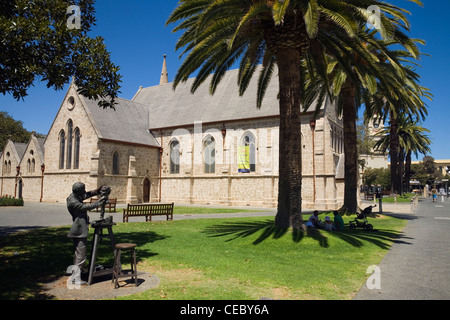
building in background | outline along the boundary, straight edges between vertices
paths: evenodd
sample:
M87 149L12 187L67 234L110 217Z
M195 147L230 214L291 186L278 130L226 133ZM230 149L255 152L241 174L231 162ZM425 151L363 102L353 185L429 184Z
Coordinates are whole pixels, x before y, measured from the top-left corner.
M237 83L238 69L226 73L215 94L211 96L207 85L201 86L193 95L191 91L192 79L178 86L175 92L168 80L165 58L159 86L141 87L131 101L119 98L115 109L102 109L96 103L78 94L73 83L69 88L44 141L32 136L28 144L23 145L9 141L1 156L1 172L2 194L21 196L27 201L64 202L74 182L83 181L90 190L106 184L112 188L111 197L117 198L119 203L172 202L177 203L272 207L277 206L278 190L278 159L279 119L278 82L275 77L271 82L261 109L256 108L257 80L252 81L244 95L239 97ZM302 115L303 169L302 199L304 208L324 210L339 209L343 202L344 178L343 134L342 119L337 116L335 106L327 100L322 106L313 106Z

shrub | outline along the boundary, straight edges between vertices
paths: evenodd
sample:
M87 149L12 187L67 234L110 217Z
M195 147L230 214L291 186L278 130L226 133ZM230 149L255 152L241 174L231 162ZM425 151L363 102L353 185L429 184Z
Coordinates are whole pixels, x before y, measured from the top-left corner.
M23 199L15 199L17 198L10 196L6 195L1 197L0 198L0 207L3 206L23 206L24 204L24 203Z

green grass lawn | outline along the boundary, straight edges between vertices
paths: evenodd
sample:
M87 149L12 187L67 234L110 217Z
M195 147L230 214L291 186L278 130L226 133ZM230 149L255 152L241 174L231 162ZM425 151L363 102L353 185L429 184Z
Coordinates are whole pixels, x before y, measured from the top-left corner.
M397 196L396 201L398 203L410 203L412 198L417 195L413 194L415 193L406 193L406 194L399 196ZM383 202L390 203L394 203L395 201L394 197L383 197Z
M273 218L264 217L252 218L204 219L159 222L119 224L113 228L117 242L133 242L137 244L138 270L156 274L160 279L160 285L152 290L119 299L176 300L180 299L251 300L267 297L278 299L351 299L369 276L366 271L369 266L380 262L406 223L402 220L383 217L369 220L378 232L366 232L362 230L347 230L343 233L318 231L307 234L298 234L288 230L274 229ZM0 238L0 299L49 299L42 290L42 283L63 275L63 271L71 264L73 258L71 242L66 236L69 227L38 230ZM111 249L104 245L99 250L99 264L112 265ZM346 222L351 218L345 217Z
M206 207L184 206L179 206L175 205L173 214L185 215L194 214L205 214L226 213L230 213L253 212L264 212L270 210L255 209L251 209L229 208L221 207L217 208L204 206ZM115 213L123 213L122 209L117 208Z
M230 213L251 212L264 212L264 210L251 210L235 208L222 208L206 207L202 207L180 206L174 206L174 214L204 214L225 213Z

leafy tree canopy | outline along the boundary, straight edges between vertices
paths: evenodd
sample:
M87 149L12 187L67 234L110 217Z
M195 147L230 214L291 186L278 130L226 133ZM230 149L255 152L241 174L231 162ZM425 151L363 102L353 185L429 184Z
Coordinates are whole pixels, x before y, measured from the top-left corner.
M17 121L12 118L7 112L0 112L0 150L3 150L9 138L15 142L23 143L27 143L30 137L31 133L24 128L22 121ZM40 134L36 134L37 137L44 137L44 135Z
M363 181L364 185L369 186L376 186L380 185L384 191L390 189L391 182L390 177L390 172L388 168L367 168L364 172L363 177Z
M422 161L418 164L413 164L411 167L412 174L412 178L419 181L423 185L427 184L432 185L438 180L443 178L443 177L440 171L438 171L433 157L429 156L425 156Z
M23 0L1 0L0 5L0 93L11 94L18 100L22 99L27 95L27 91L33 84L36 78L47 83L47 87L59 90L73 78L79 92L90 99L99 100L99 105L103 107L113 107L120 88L121 77L118 73L119 68L111 62L110 55L105 46L101 37L91 38L87 35L95 23L94 0L37 0L33 1Z

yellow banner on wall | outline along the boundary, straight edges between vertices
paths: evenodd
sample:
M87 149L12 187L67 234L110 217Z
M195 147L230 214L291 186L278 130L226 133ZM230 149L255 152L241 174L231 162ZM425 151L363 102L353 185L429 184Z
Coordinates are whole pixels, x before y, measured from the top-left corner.
M238 149L238 168L239 168L238 172L249 173L250 171L250 159L249 154L250 156L249 148L248 144L247 146L239 146Z

